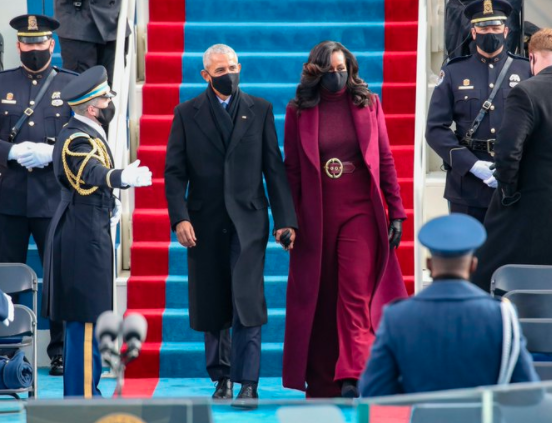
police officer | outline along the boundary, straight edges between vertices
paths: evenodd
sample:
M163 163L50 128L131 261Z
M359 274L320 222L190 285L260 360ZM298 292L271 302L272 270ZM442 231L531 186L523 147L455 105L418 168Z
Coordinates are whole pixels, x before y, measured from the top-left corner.
M52 152L59 132L70 117L70 108L60 97L60 89L76 77L75 73L51 67L51 58L55 42L52 38L52 32L60 26L57 21L46 16L36 15L22 15L11 20L10 25L19 32L17 46L22 63L20 67L0 73L0 262L26 262L29 239L32 234L38 248L39 257L43 261L44 247L48 226L60 200L59 187L56 183L52 169ZM51 361L50 375L61 375L63 371L63 324L58 322L50 322L50 343L47 350Z
M96 66L87 70L62 89L61 98L71 106L75 114L60 133L53 154L54 175L61 186L61 201L52 220L47 240L44 267L43 312L53 320L66 322L65 351L64 396L82 396L86 398L100 394L98 387L101 371L101 359L96 339L93 335L95 322L101 313L113 309L113 250L110 226L117 226L120 214L120 208L113 195L113 189L151 185L151 173L147 167L139 167L138 160L123 170L114 168L112 155L102 125L106 126L116 113L111 99L115 94L107 83L107 72L103 66Z
M428 248L433 256L426 262L434 282L420 293L409 299L397 301L385 308L371 353L371 357L360 382L361 395L366 397L465 388L502 383L529 382L538 380L530 355L526 348L523 336L512 337L514 326L518 326L517 316L510 301L501 302L467 281L477 266L477 260L472 253L486 240L486 233L482 224L472 217L464 214L453 214L428 221L421 229L418 236L420 243ZM519 354L515 353L519 345Z
M477 52L472 55L455 58L442 68L429 108L426 137L428 143L442 159L447 173L444 197L449 201L450 211L468 214L483 222L488 205L497 183L492 174L493 151L495 139L503 118L505 100L510 90L521 81L530 77L530 66L526 59L513 55L505 50L504 44L508 31L505 22L512 9L509 3L503 0L480 0L472 3L466 7L465 13L473 25L471 32L477 47ZM453 122L457 125L454 131L450 128Z

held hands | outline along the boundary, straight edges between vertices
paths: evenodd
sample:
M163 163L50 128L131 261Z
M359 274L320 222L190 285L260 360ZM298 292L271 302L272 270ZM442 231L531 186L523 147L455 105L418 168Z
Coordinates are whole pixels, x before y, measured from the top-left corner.
M34 168L42 168L48 165L52 161L53 147L54 146L43 143L36 143L27 141L14 145L10 150L8 157L9 160L16 160L22 166L30 170Z
M483 181L487 185L492 188L496 188L497 184L496 180L493 174L491 166L495 165L491 162L479 160L475 162L475 163L470 170L470 172Z
M139 187L150 186L152 183L152 173L147 166L139 166L141 160L137 160L130 164L122 171L121 176L121 182L126 186L135 187Z
M281 245L284 250L289 251L293 249L294 243L296 236L295 230L292 228L283 228L275 231L274 235L277 243Z
M8 303L8 317L4 320L2 322L5 326L9 326L10 322L14 321L14 306L12 300L12 298L8 295L4 293L2 293L6 299Z
M115 198L115 205L113 209L111 214L110 223L111 227L116 227L119 222L121 217L122 211L122 206L121 201L117 198Z
M180 244L187 248L191 248L196 246L196 241L197 241L194 230L192 224L188 221L182 221L177 224L176 228L176 232L177 238Z
M395 219L391 221L389 226L388 237L389 243L391 248L398 248L401 240L403 230L402 227L402 219Z

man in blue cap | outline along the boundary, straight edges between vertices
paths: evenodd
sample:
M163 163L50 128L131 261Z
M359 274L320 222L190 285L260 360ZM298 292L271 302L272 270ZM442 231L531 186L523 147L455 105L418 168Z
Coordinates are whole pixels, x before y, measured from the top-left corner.
M55 42L52 34L59 26L59 21L43 15L21 15L10 20L10 26L17 31L17 49L20 55L21 66L0 73L0 263L26 263L30 236L34 238L39 256L42 262L48 226L60 200L59 188L55 180L52 164L52 153L58 134L71 116L71 109L60 97L60 90L76 77L76 73L53 67L51 63ZM50 321L50 342L47 349L51 362L50 375L63 375L63 323Z
M463 10L472 25L471 35L476 45L476 54L454 58L442 68L429 106L426 133L426 139L431 148L441 157L446 176L444 197L448 200L451 212L468 214L483 222L492 196L497 184L490 168L493 162L495 139L503 120L505 100L510 90L521 81L528 79L531 75L528 61L524 58L513 55L506 50L505 45L508 29L505 23L512 10L510 3L503 0L475 0ZM454 121L455 129L451 129Z
M146 186L151 185L152 174L147 167L139 167L139 160L122 169L116 169L103 127L107 126L115 114L115 108L111 100L115 94L108 85L106 69L100 65L87 70L62 89L61 98L70 105L75 114L60 133L53 154L54 173L61 190L61 201L51 223L46 246L44 269L44 285L42 301L42 312L54 321L64 321L66 330L64 357L65 366L64 379L64 396L83 396L87 398L100 395L98 388L101 372L101 359L94 333L95 322L101 313L113 309L113 247L110 227L117 224L120 214L120 204L113 194L113 189Z
M361 395L367 397L474 387L501 383L539 381L523 337L512 339L510 343L519 345L519 355L515 354L515 347L508 351L506 360L502 360L504 332L503 317L503 313L511 325L518 325L517 318L511 304L505 300L502 304L468 281L477 266L477 260L472 254L486 239L485 228L476 219L467 215L455 213L428 221L420 231L418 236L420 243L428 248L433 256L426 261L434 283L412 298L398 301L386 307L373 345L369 362L360 382Z

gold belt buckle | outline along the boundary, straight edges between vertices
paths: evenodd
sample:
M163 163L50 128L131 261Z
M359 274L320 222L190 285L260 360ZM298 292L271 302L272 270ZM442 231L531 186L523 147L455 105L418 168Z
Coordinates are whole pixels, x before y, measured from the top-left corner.
M328 160L324 166L325 171L328 176L333 179L336 179L341 177L343 173L343 163L337 158L332 158ZM331 173L333 172L339 172L337 173Z

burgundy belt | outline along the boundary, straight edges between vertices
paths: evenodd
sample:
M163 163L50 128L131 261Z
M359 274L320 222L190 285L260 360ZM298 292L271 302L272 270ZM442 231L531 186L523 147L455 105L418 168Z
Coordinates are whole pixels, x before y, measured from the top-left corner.
M354 172L361 163L356 163L356 165L352 162L345 161L343 162L337 158L332 158L322 164L322 168L323 168L327 176L333 179L339 178L344 174L349 174Z

